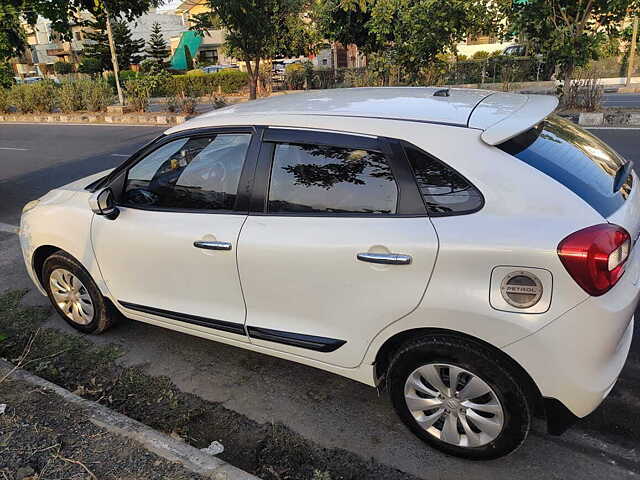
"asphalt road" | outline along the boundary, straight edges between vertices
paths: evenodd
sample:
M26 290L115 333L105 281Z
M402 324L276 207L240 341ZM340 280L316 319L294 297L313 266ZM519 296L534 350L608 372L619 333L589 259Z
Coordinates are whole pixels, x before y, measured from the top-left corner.
M305 437L327 447L339 447L425 479L488 479L538 478L615 479L640 477L640 369L639 321L636 327L636 336L629 359L621 378L609 397L598 410L562 437L546 436L543 423L537 422L526 444L512 456L490 462L472 463L448 457L426 447L404 428L391 409L387 398L369 387L315 369L136 322L125 322L100 336L86 337L97 343L118 343L127 352L121 362L143 366L151 374L168 376L183 390L223 404L228 408L261 422L282 422ZM49 125L0 125L0 223L17 225L22 205L52 188L97 171L113 167L162 130L151 127L76 126ZM23 268L16 235L0 232L0 291L31 286ZM622 153L640 165L639 130L593 130ZM63 321L52 315L48 326L71 331ZM33 292L28 299L35 304L47 301Z
M608 107L617 107L636 108L640 108L640 94L628 94L608 93L603 94L603 106Z

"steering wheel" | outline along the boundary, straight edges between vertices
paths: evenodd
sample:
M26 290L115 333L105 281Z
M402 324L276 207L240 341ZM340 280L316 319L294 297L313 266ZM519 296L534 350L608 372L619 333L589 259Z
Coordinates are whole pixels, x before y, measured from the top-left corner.
M159 200L159 196L151 191L141 188L136 188L126 192L125 197L126 202L133 205L146 206L151 206L157 204Z

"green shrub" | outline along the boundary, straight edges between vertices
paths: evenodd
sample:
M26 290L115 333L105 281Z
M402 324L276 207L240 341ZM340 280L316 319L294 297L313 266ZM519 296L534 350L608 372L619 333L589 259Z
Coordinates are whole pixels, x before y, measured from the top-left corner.
M78 82L74 81L68 81L61 84L57 90L56 95L57 104L62 112L67 113L82 110L84 109L84 103L82 97L82 93Z
M67 62L62 61L58 61L56 62L55 62L53 67L56 74L65 75L65 74L69 74L73 72L73 65Z
M183 93L177 94L179 95L172 96L167 99L167 107L170 112L179 112L185 114L191 114L195 113L197 104L198 102L198 98L189 96Z
M194 69L186 72L186 75L189 76L202 76L207 74L203 71L204 70L199 69Z
M11 105L10 103L9 94L8 90L4 88L0 87L0 113L6 113L8 112Z
M471 58L473 59L480 60L489 58L490 54L490 52L482 50L478 51L476 51L472 56Z
M94 80L88 79L78 80L82 98L82 102L85 109L92 112L105 111L108 106L114 103L114 91L107 81L103 79L98 79Z
M141 75L136 78L131 79L126 82L125 87L127 98L127 102L137 111L144 112L148 107L152 92L158 88L158 76Z
M78 67L78 72L93 75L102 72L102 65L99 59L84 57L81 61Z
M23 84L12 87L9 93L10 101L20 113L49 113L54 109L56 96L56 85L51 81L46 80L31 84Z
M107 106L113 103L114 97L114 93L108 82L102 79L92 79L86 78L67 82L63 82L57 90L56 100L59 108L66 113L85 110L95 112L106 110Z
M8 89L15 84L14 74L13 69L9 63L7 62L0 61L0 88L4 88Z
M191 96L207 96L218 92L227 94L232 93L237 93L246 87L248 82L248 74L237 69L226 69L218 72L208 74L204 73L196 75L174 75L167 79L161 86L164 94L171 95L176 95L182 92Z
M286 66L285 71L285 83L288 89L293 90L299 90L304 88L305 78L305 70L303 65L299 63L295 63Z

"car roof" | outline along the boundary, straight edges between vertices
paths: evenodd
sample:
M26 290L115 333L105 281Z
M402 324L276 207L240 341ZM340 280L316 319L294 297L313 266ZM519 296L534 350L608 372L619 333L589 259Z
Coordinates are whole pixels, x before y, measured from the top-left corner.
M476 89L436 87L369 87L365 88L342 88L309 91L302 93L276 95L266 98L237 104L208 112L177 126L171 128L165 133L172 133L191 128L236 124L242 119L248 124L269 125L274 115L283 116L293 115L300 116L371 118L440 124L484 130L483 140L492 145L511 138L533 126L554 110L558 99L541 95L522 95ZM516 123L505 121L511 116L517 119ZM500 127L492 130L491 135L485 135L496 125Z

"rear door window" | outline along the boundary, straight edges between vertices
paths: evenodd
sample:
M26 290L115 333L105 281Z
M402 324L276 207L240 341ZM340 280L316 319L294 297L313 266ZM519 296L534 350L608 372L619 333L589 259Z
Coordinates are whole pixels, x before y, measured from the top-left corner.
M390 167L384 155L380 152L324 145L278 143L275 147L269 191L268 212L273 213L298 214L374 214L396 214L398 189Z
M498 146L501 149L549 176L574 192L604 217L610 216L623 205L631 191L632 186L631 165L600 140L569 121L557 116L551 116L534 128Z

